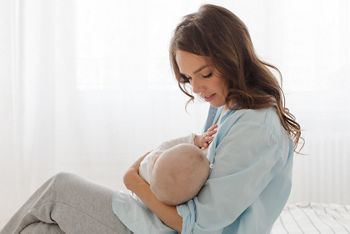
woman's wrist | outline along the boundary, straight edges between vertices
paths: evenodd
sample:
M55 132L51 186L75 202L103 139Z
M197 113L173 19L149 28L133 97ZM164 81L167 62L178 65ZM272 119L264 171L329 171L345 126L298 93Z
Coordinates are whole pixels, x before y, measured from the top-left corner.
M140 176L137 169L135 168L129 168L129 169L125 174L123 180L126 187L128 189L134 193L137 188L137 187L141 185L146 182L140 177Z

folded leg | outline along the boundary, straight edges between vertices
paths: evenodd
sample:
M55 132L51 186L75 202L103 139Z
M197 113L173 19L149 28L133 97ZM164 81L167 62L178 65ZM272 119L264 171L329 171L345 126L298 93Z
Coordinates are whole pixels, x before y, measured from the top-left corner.
M0 234L15 233L38 233L32 230L46 228L54 233L61 233L56 231L58 227L62 233L85 233L83 234L96 233L118 233L122 234L127 233L131 233L119 220L114 214L112 210L112 197L113 191L85 180L75 175L67 173L59 173L43 184L17 212L4 227ZM48 225L53 223L53 226Z

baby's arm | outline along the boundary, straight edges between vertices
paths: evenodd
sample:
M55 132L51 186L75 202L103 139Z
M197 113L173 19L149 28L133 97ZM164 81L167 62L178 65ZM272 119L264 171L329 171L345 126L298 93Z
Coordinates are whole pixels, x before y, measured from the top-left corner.
M158 146L157 150L163 151L168 149L179 144L186 143L192 144L194 139L195 134L190 134L190 135L178 138L173 139L171 140L165 141L159 146Z
M201 135L195 135L194 140L194 144L200 148L203 149L209 148L208 147L212 141L214 137L214 135L217 131L218 124L213 124L208 130Z
M217 131L218 124L213 124L207 131L201 135L191 134L188 136L178 138L166 141L161 144L157 149L163 151L181 143L188 143L193 144L202 149L207 149L214 137L214 135Z

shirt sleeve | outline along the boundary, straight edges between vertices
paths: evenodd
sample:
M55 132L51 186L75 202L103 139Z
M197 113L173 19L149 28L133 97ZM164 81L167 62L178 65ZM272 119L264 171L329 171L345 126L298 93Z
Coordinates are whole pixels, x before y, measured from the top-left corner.
M198 195L191 201L177 207L177 211L183 219L183 228L182 233L221 233L224 228L234 222L259 196L271 180L273 176L282 166L278 162L282 161L279 139L273 135L267 127L252 123L243 123L235 125L235 123L217 146L215 152L215 159L214 166L209 178Z

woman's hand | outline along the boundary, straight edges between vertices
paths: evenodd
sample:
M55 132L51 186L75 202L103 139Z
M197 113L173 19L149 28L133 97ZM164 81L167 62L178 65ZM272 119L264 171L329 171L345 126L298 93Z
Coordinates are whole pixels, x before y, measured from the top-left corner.
M216 134L218 125L216 124L215 124L211 126L206 132L201 135L195 135L194 140L194 144L199 147L199 148L204 149L208 148L213 139L215 134Z

